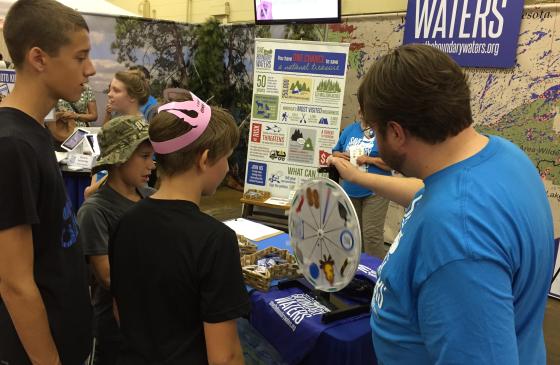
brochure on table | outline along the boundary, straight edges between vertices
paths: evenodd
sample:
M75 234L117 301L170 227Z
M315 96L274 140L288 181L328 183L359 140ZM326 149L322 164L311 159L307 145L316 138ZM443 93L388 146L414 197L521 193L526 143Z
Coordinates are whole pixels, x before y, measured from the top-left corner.
M236 218L224 222L226 225L236 232L236 234L244 236L248 239L254 241L260 241L267 238L278 235L284 233L281 231L265 225L242 218Z
M326 161L338 139L340 128L349 48L349 44L268 39L256 39L252 108L245 185L245 190L254 189L270 192L273 200L284 201L303 183L318 176L318 168L326 165Z
M560 299L560 243L560 239L555 239L555 263L552 282L551 281L550 295L556 298Z

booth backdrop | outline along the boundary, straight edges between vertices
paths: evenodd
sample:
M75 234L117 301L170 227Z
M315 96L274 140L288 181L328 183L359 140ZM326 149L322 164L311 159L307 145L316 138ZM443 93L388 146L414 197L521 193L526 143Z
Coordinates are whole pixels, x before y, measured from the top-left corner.
M242 130L242 140L231 161L232 172L243 182L245 175L248 123L242 123L250 113L252 85L254 42L255 37L318 40L351 43L342 117L342 128L357 117L356 91L369 66L377 59L402 43L405 13L381 15L345 18L342 24L273 26L236 25L218 26L217 24L193 25L137 18L94 15L85 15L91 30L92 56L98 73L90 81L96 93L100 115L103 114L106 98L105 92L114 73L132 64L144 64L152 73L152 94L160 99L163 88L173 86L190 88L211 103L221 105L231 110ZM472 91L472 107L476 127L482 132L503 136L520 146L530 157L539 171L547 190L555 222L555 236L560 237L560 50L560 4L529 5L524 10L518 44L516 65L510 69L468 69ZM0 25L11 1L0 1ZM390 211L390 221L399 222L399 210Z

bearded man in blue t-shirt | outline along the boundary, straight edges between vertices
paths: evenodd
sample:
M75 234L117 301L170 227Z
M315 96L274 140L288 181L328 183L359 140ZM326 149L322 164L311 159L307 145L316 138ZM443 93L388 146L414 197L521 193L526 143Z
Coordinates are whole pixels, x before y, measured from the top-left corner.
M423 45L406 45L396 49L376 62L369 70L359 89L364 101L365 122L375 130L381 158L391 167L409 178L402 178L362 173L342 158L330 158L343 178L368 188L407 207L398 235L380 267L372 301L371 323L374 347L380 364L546 364L546 354L542 325L553 266L553 226L550 208L542 181L532 162L517 146L502 138L480 134L474 129L470 105L470 92L465 73L448 55L434 48Z

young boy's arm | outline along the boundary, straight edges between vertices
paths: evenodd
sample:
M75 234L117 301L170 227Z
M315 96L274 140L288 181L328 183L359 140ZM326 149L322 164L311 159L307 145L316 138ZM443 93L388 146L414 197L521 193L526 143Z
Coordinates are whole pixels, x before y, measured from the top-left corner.
M84 199L88 199L92 194L96 192L107 179L108 175L103 176L101 179L97 180L96 175L97 174L93 174L91 181L91 184L85 188L84 193Z
M244 363L243 354L237 332L237 319L247 315L250 310L250 301L244 283L240 262L239 249L235 233L224 225L220 228L216 228L212 238L206 247L205 252L201 255L199 268L201 287L201 301L200 305L203 322L209 364L214 365L220 364L237 365Z
M80 208L77 215L77 220L80 231L78 238L83 248L83 251L89 263L93 273L99 284L106 289L110 289L110 270L108 254L109 225L105 216L104 210L99 206L95 204L90 204L90 201L86 201Z
M243 353L238 336L236 320L229 320L229 321L217 323L208 323L204 322L204 331L209 365L240 365L244 364L244 360Z
M92 269L96 279L97 279L101 286L108 290L110 289L110 273L109 260L108 255L92 255L88 256Z
M34 279L33 263L34 259L33 250L32 230L30 225L20 225L0 231L0 295L7 309L22 344L32 364L60 364L58 352L51 334L46 311L42 298Z

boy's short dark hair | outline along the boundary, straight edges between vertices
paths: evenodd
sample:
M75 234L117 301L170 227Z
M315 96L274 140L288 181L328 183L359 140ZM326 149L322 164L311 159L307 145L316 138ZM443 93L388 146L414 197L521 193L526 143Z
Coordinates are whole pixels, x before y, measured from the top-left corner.
M369 70L358 91L358 99L362 104L365 123L369 125L376 124L381 135L385 135L388 121L396 122L413 135L430 144L436 144L456 135L472 124L472 114L470 104L470 93L467 76L463 70L446 54L431 46L415 44L401 46L375 62Z
M20 0L11 5L5 20L3 30L5 41L13 63L16 69L22 67L27 51L34 47L38 47L51 56L56 56L60 48L70 42L68 33L84 29L89 32L88 25L80 13L54 0Z
M211 164L225 156L234 148L236 147L239 141L239 132L234 119L226 110L219 107L211 106L211 118L207 127L203 133L193 142L187 146L175 152L168 154L156 154L158 175L172 176L188 170L194 166L198 156L206 150L209 150L209 159ZM190 125L173 114L163 111L153 117L150 122L149 131L150 140L156 142L166 141L180 136L186 133L192 129ZM186 100L191 100L190 95Z

